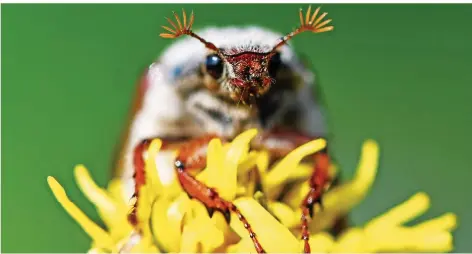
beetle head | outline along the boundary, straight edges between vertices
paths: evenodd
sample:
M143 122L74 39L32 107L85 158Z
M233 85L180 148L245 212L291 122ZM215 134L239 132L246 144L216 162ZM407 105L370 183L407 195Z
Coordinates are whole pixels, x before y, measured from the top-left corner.
M301 9L299 13L300 19L300 26L290 33L284 36L267 52L262 52L257 50L240 52L234 49L220 49L211 42L207 41L195 33L191 30L194 20L194 14L192 11L188 24L185 12L183 9L183 22L174 11L174 16L177 22L177 26L171 19L167 19L173 28L163 26L164 29L170 32L159 34L164 38L176 38L184 35L188 35L202 42L209 51L203 66L204 78L204 84L210 89L220 94L227 96L236 101L246 104L251 104L255 103L257 97L265 94L276 80L277 71L281 64L279 48L286 44L290 39L296 35L306 31L310 31L314 33L320 33L333 30L333 26L326 26L331 20L321 21L328 13L324 13L317 17L320 8L317 8L311 16L311 6L310 6L305 17Z

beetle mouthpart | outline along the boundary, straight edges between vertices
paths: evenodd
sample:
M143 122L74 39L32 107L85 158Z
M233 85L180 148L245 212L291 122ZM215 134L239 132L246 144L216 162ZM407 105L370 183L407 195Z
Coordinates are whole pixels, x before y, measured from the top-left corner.
M231 91L229 95L231 99L239 103L246 104L251 104L255 103L256 99L261 96L265 94L270 88L273 81L271 78L258 78L256 82L246 81L238 78L234 78L230 80L230 84L232 87Z
M243 89L247 86L246 82L245 82L242 80L238 78L235 78L231 79L230 83L235 86Z

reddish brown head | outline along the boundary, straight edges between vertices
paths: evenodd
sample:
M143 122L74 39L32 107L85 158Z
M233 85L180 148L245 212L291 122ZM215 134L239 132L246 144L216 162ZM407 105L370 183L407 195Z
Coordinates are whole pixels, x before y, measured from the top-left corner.
M325 26L332 20L326 20L322 22L327 13L323 13L317 18L320 7L311 16L311 6L310 6L305 17L300 8L300 26L292 32L286 35L279 40L272 49L266 52L256 51L258 50L240 52L233 49L222 49L207 41L196 34L191 30L194 19L194 15L192 11L188 24L185 12L183 10L183 21L174 13L177 25L169 19L168 20L174 29L164 26L162 27L171 33L162 33L160 36L164 38L176 38L185 34L197 39L203 43L210 51L206 59L203 69L205 74L204 81L205 85L210 89L220 94L227 95L236 101L251 104L255 102L254 99L266 93L274 82L276 82L276 76L277 70L281 63L279 48L284 45L293 37L298 34L306 31L310 31L314 33L320 33L333 30L333 26Z
M281 61L279 53L271 54L270 52L266 53L248 52L242 52L235 54L231 54L221 53L222 57L218 54L210 54L207 58L204 69L224 90L228 91L230 95L233 99L242 101L244 103L249 102L253 97L257 97L265 93L275 81L276 73Z

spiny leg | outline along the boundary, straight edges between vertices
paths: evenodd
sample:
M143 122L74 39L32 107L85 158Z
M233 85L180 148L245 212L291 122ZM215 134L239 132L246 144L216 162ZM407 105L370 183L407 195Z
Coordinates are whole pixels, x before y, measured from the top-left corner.
M302 227L301 225L302 233L302 239L304 242L304 253L311 253L309 241L308 218L313 218L314 212L314 205L318 203L318 204L322 205L322 197L324 189L329 180L329 168L330 160L328 155L326 149L319 152L314 155L315 164L314 171L309 181L310 190L302 202L301 206L302 212Z
M151 142L151 139L146 139L139 143L135 148L133 152L133 163L135 171L133 177L135 181L135 188L133 196L135 198L135 202L129 215L128 216L128 220L134 227L138 224L136 211L137 211L138 202L139 198L139 192L140 188L144 185L146 181L145 176L145 162L143 157L143 153L147 150Z
M134 171L133 178L135 182L135 187L134 192L132 198L135 198L135 202L128 216L128 221L134 226L138 225L137 217L136 213L138 205L140 189L146 183L145 166L144 152L148 149L153 139L160 139L162 142L161 150L169 149L178 145L183 138L155 138L145 139L136 146L133 151L133 163Z
M221 211L229 224L229 222L231 217L230 212L234 212L247 230L257 252L260 253L265 253L264 249L263 249L249 223L238 208L231 202L227 201L220 197L216 190L207 186L193 177L188 172L204 168L206 164L206 148L208 144L215 136L204 136L204 137L192 140L182 146L175 162L175 167L177 171L178 178L183 188L191 198L195 198L205 205L211 215L216 210Z

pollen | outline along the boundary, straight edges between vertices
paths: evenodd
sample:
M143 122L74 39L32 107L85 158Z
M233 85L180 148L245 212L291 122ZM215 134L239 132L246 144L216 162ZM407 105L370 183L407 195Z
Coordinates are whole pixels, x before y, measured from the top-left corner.
M148 148L146 159L146 184L141 188L138 210L138 227L132 227L126 218L134 202L123 198L123 182L119 179L112 179L107 188L98 187L84 165L79 165L74 169L76 181L84 194L96 207L106 227L102 228L88 217L70 200L62 186L52 177L48 177L47 181L55 197L65 210L91 238L90 252L96 253L115 252L219 252L255 252L254 245L245 227L233 212L229 225L220 211L210 216L205 206L195 199L190 199L179 186L175 176L173 184L161 184L157 171L156 156L160 153L161 140L154 140ZM302 253L303 241L300 236L300 201L308 190L308 181L312 168L301 159L326 147L326 141L322 139L313 140L299 147L272 166L267 151L251 150L249 144L256 134L255 129L243 133L230 143L223 144L219 139L211 140L208 150L207 166L196 178L218 191L221 196L235 204L250 224L261 244L267 252L285 252ZM362 146L359 163L354 177L342 184L328 189L325 194L323 208L316 206L314 218L309 222L311 252L447 252L453 250L453 232L457 224L456 214L449 213L409 226L404 225L427 211L431 202L429 196L423 192L416 193L406 200L372 219L364 225L356 225L347 229L337 237L329 233L337 218L352 211L366 196L370 190L377 174L379 151L378 143L368 139ZM256 190L254 172L258 173L263 184L263 190ZM330 169L330 174L336 175L337 169L334 164ZM278 198L282 190L286 192L283 199ZM291 184L296 180L302 184Z

